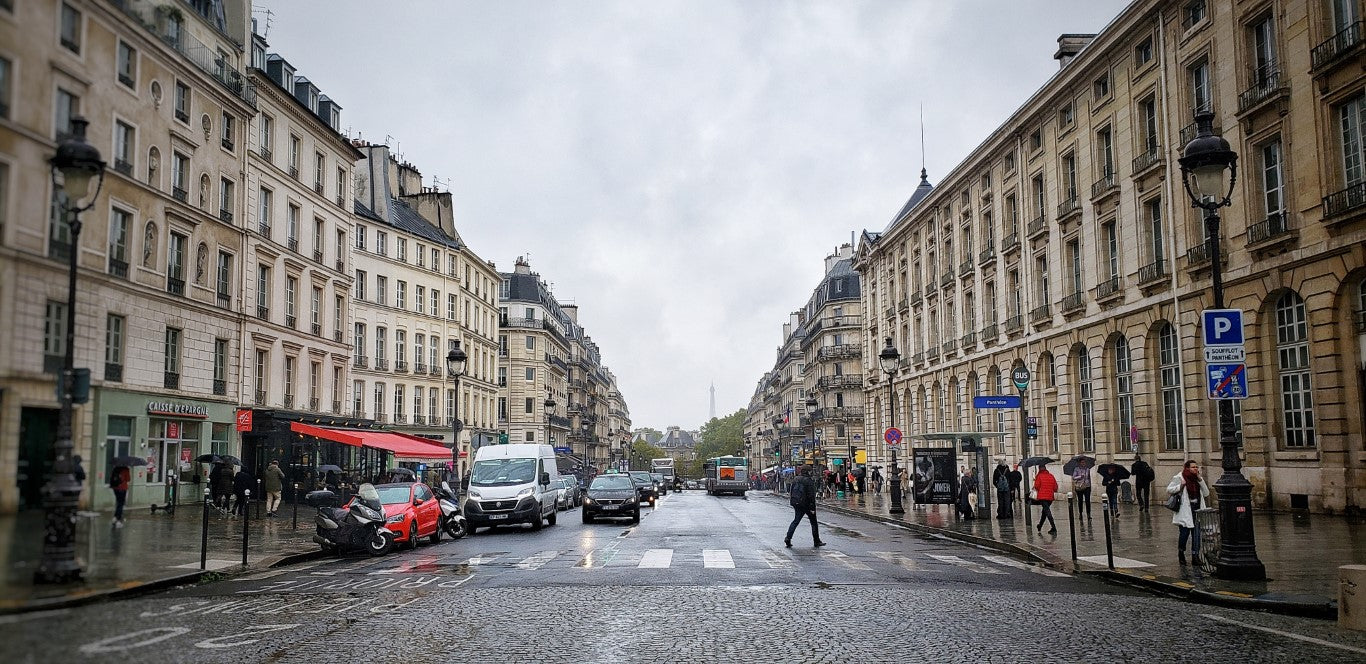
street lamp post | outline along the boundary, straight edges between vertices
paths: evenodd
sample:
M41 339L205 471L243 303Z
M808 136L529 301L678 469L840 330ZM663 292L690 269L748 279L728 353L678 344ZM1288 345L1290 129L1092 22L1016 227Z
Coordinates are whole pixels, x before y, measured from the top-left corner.
M805 401L806 413L809 423L810 433L810 437L812 448L812 454L811 458L813 466L817 466L818 459L817 448L817 443L815 429L815 412L819 405L818 401L813 395ZM821 467L819 472L824 472L825 468Z
M891 337L886 337L885 346L879 354L879 361L880 367L887 376L889 416L889 428L895 426L895 400L893 386L893 377L899 366L900 355L898 350L893 346ZM900 472L895 447L889 444L890 460L890 473L891 505L888 511L893 514L904 514L899 476Z
M1219 208L1229 205L1236 177L1237 156L1227 141L1212 132L1213 112L1202 112L1196 116L1197 134L1184 148L1179 159L1184 185L1193 206L1203 210L1206 233L1207 251L1210 257L1214 309L1225 308L1222 278L1222 258L1220 254L1220 227ZM1243 475L1231 401L1222 398L1218 403L1219 429L1223 474L1215 483L1219 505L1221 546L1215 573L1222 578L1261 580L1266 578L1265 567L1257 556L1252 517L1251 484Z
M456 470L458 483L461 474L459 466L461 424L458 413L459 401L459 380L466 370L467 354L460 347L460 342L457 338L447 356L448 373L453 379L454 395L452 401L452 426L453 434L452 457L452 467Z
M85 141L87 121L82 115L70 119L72 135L58 145L55 155L49 160L54 188L60 187L66 193L66 202L61 204L70 232L67 303L63 368L60 380L60 408L52 474L42 491L45 514L45 529L41 560L34 577L36 583L64 583L82 580L83 571L75 558L75 518L82 486L75 478L73 461L74 445L72 426L75 383L74 350L77 270L81 225L79 214L93 207L102 184L105 165L98 150ZM76 203L88 196L90 202L82 207ZM90 192L91 179L96 181L94 193Z
M544 408L546 415L546 438L547 444L553 445L553 440L551 434L551 419L553 412L552 412L557 403L551 396L547 396L543 403Z
M777 453L778 465L775 469L775 477L781 478L782 464L787 457L784 454L780 428L783 423L781 417L775 417L773 421L773 437ZM779 486L781 491L782 480L779 479Z

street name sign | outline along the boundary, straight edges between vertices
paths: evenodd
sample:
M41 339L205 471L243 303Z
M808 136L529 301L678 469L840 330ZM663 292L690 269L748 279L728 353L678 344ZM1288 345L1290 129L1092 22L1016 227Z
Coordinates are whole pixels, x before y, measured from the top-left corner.
M1240 364L1245 362L1246 358L1245 346L1208 346L1203 349L1206 364Z
M1012 408L1017 409L1021 407L1021 398L1016 395L1000 395L998 396L975 396L973 400L974 408L984 409L989 408Z

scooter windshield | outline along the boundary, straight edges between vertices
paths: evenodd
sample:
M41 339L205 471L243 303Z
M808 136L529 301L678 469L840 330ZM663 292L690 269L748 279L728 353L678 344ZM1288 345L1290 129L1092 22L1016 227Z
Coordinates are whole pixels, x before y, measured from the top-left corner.
M378 490L371 483L364 483L358 488L357 499L366 506L382 513L383 508Z

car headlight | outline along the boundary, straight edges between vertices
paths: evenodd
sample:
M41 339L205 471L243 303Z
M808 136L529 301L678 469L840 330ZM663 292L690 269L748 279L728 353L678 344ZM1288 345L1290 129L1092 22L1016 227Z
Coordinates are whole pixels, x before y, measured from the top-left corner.
M626 499L625 498L624 504L631 505L629 504L634 504L638 501L636 496L633 496Z
M520 491L516 496L517 499L523 498L529 496L533 495L533 488L529 487Z
M396 516L391 516L386 519L386 523L398 523L404 520L404 515L394 515Z
M470 488L467 492L467 498L474 499L478 499L482 497L478 489L474 488Z
M594 504L594 500L592 498L586 497L584 499L584 503L585 505L589 505Z

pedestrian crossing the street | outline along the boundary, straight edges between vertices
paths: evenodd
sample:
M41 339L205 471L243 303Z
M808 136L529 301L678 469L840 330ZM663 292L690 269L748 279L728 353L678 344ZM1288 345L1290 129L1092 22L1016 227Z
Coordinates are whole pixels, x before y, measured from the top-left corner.
M999 576L1022 572L1048 577L1069 577L1067 574L1000 555L978 554L955 555L919 552L872 551L853 553L827 548L815 550L790 550L763 548L745 550L652 548L632 551L623 549L617 541L602 547L588 550L545 550L530 555L498 551L488 551L439 562L430 556L388 563L371 563L372 567L352 572L374 576L406 574L430 571L452 565L470 569L535 571L613 569L663 570L698 569L725 571L765 570L806 571L822 569L865 572L891 567L903 572L932 573L953 569L974 574ZM329 575L351 572L351 564L335 570L311 572Z

